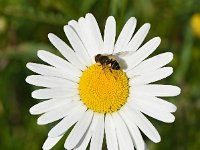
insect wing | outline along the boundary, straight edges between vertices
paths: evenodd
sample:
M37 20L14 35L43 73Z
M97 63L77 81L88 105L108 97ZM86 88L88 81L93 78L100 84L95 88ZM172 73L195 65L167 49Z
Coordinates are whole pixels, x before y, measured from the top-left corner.
M122 56L120 57L126 56L130 56L136 52L134 51L124 51L122 52L114 53L113 56Z

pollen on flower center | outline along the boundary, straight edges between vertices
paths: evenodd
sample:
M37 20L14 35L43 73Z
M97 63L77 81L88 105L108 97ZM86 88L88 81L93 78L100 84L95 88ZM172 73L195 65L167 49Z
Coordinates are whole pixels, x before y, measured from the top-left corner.
M107 113L114 112L120 109L126 102L128 97L129 91L128 79L126 75L126 73L121 70L114 70L107 67L103 69L101 65L95 64L94 64L84 71L80 79L79 88L80 95L81 99L86 106L90 109L96 112L103 113Z

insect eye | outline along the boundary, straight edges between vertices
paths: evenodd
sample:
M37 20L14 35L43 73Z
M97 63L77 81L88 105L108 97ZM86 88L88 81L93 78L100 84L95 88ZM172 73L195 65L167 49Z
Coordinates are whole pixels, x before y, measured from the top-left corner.
M99 54L95 56L95 61L98 62L101 55L102 54Z

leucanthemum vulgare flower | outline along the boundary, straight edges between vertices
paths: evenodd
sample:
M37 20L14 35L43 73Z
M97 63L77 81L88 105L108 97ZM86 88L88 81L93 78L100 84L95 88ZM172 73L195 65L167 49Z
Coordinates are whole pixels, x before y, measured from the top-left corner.
M107 150L131 150L135 149L142 150L146 147L141 132L142 132L155 143L160 142L160 135L144 114L163 122L170 123L176 119L172 113L176 111L176 106L159 97L170 97L180 94L180 88L170 85L153 84L153 82L163 79L171 75L173 71L172 67L165 67L173 58L172 52L167 52L148 58L147 57L155 51L161 41L158 36L150 40L141 46L150 28L150 24L146 23L134 34L136 26L136 20L133 16L127 21L115 43L116 31L116 24L115 20L111 15L106 21L103 39L95 17L91 14L87 14L85 18L81 17L78 21L73 20L68 22L68 25L64 26L64 31L71 45L69 46L54 34L50 33L48 37L51 42L59 51L63 55L63 59L47 51L43 50L38 50L38 57L47 64L28 63L27 68L40 75L32 75L27 77L26 81L33 85L39 86L44 88L32 92L32 98L44 100L30 109L30 113L34 115L42 114L38 119L37 123L41 125L47 124L59 120L61 121L48 132L48 137L43 145L43 149L51 149L65 134L71 127L73 127L66 139L64 145L65 149L85 150L89 144L91 150L102 150L103 138L106 138ZM101 57L95 60L98 53Z

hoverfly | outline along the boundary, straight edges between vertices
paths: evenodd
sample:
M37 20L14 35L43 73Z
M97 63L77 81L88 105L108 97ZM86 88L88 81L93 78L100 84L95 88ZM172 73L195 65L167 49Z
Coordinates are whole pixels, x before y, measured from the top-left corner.
M107 66L113 69L114 70L120 70L121 68L120 61L119 63L120 57L121 56L129 56L133 54L135 52L131 51L123 51L125 52L121 52L112 54L97 54L95 57L95 61L103 66L103 68Z

